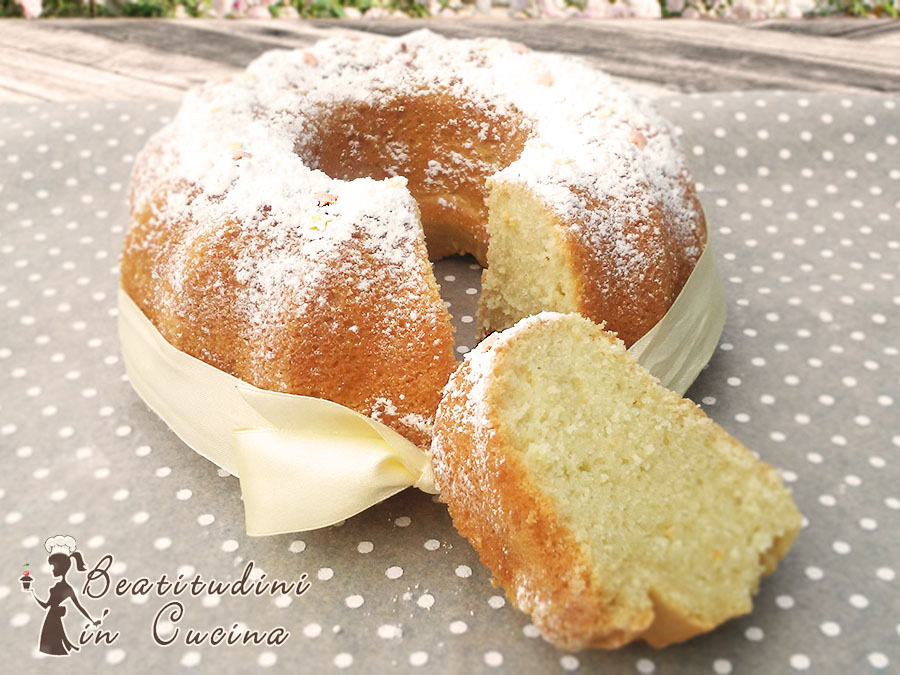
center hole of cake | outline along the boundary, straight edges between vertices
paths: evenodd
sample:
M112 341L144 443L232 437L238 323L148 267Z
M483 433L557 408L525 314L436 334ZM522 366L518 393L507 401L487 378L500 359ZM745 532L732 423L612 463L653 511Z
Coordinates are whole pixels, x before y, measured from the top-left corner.
M448 94L430 92L426 95L384 97L372 102L350 101L336 105L321 115L310 132L297 141L296 151L307 165L342 181L368 177L380 180L396 176L406 177L410 192L418 204L430 258L436 262L434 269L443 299L447 303L455 325L457 358L474 346L477 340L476 313L480 289L481 269L486 263L488 237L487 178L519 158L529 134L528 124L518 112L499 114L490 103L459 98Z
M338 179L349 180L365 177L384 179L395 176L405 176L412 195L418 203L430 257L434 260L461 253L471 253L484 266L487 252L487 178L516 160L522 152L529 130L520 114L499 114L491 105L455 97L445 93L430 93L426 95L400 96L375 102L344 102L321 114L310 132L298 140L296 150L306 164Z

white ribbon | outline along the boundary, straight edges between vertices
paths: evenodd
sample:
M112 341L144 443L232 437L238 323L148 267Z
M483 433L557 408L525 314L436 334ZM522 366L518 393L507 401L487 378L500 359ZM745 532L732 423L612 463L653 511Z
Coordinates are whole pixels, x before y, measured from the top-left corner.
M259 389L171 346L127 294L121 288L117 297L120 341L126 370L136 392L190 448L241 479L247 534L253 536L317 529L344 520L412 485L428 493L436 493L429 455L385 425L331 401ZM713 353L725 321L724 296L711 249L707 246L681 293L661 321L629 350L666 385L682 395Z
M627 350L665 386L680 395L684 394L710 359L715 350L724 327L726 315L726 302L713 251L708 244L697 261L690 276L673 304L661 320Z

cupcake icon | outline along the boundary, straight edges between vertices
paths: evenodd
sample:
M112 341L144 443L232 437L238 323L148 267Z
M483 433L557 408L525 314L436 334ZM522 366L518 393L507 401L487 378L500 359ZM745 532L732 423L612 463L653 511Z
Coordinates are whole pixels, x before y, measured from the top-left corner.
M27 592L30 590L33 579L30 575L30 571L25 571L23 575L20 579L22 586L22 591Z

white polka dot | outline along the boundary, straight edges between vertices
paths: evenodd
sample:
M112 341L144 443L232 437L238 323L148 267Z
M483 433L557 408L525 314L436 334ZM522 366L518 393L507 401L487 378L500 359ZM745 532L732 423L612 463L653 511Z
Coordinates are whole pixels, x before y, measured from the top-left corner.
M874 519L866 517L859 520L859 524L861 528L868 531L872 531L877 529L877 523Z
M812 580L820 580L824 577L824 573L822 569L816 566L808 566L805 571L807 577Z
M580 665L579 659L573 655L565 655L560 658L560 666L566 671L574 671L578 669Z
M239 544L236 540L230 539L225 541L221 545L221 550L225 552L233 552L239 548Z
M260 654L257 660L258 665L262 667L270 667L276 664L277 660L277 655L273 652L267 651Z
M170 548L172 543L171 539L167 537L160 537L155 540L153 544L156 549L161 551Z
M317 573L317 578L321 581L326 581L332 579L334 575L334 571L330 568L324 567L326 568L320 568Z
M197 517L197 522L202 526L207 526L211 524L215 521L215 516L211 514L203 514Z
M176 498L182 501L190 499L192 495L192 491L189 489L181 489L176 492Z
M726 659L716 659L713 663L713 668L714 672L718 675L729 675L732 671L732 665L730 661Z
M10 621L10 625L14 627L22 627L26 625L30 622L31 618L29 614L21 613L17 613L11 617Z
M417 605L424 609L429 609L435 604L435 600L434 596L428 593L425 593L417 599Z
M306 625L303 629L303 633L306 637L311 638L315 638L321 635L322 631L321 625L317 623L311 623Z
M836 623L832 621L827 621L820 624L820 629L823 634L829 637L838 637L841 633L841 627Z
M333 662L337 668L345 669L350 667L354 661L353 656L348 653L344 652L336 655Z
M200 664L202 658L200 653L195 651L189 651L184 654L180 660L180 665L187 668L194 667Z
M397 518L394 522L396 526L401 527L406 527L410 525L411 519L407 516L402 516Z
M535 625L528 623L523 628L523 633L526 637L534 639L540 637L540 632Z
M811 663L809 657L803 654L795 654L790 657L790 666L796 670L806 670L810 667Z
M466 632L468 628L467 624L463 621L456 620L452 622L449 626L450 632L454 634L462 634Z
M388 624L383 624L378 627L377 632L378 636L383 639L392 639L402 637L402 631L399 626Z
M430 539L425 541L423 546L426 550L433 551L437 550L440 546L440 542L434 539Z
M456 567L455 572L456 576L462 578L468 578L472 576L472 570L469 566L465 565L460 565Z
M398 579L403 575L403 571L402 567L396 566L392 566L387 568L385 572L386 577L393 580Z
M832 543L832 549L837 553L841 555L845 555L851 552L851 546L846 542L838 540Z
M867 608L869 604L869 600L864 596L860 594L852 594L849 598L849 603L854 607L858 609L863 609Z
M105 658L106 662L112 665L116 665L122 663L126 656L125 651L121 649L113 649L106 652Z
M489 651L484 654L484 663L490 667L500 667L503 663L503 656L500 652L494 651Z
M745 638L750 641L754 642L758 642L764 640L764 633L762 629L758 627L748 627L745 632Z
M348 608L355 609L360 607L364 604L364 600L363 596L357 594L349 596L345 599L345 603Z
M417 667L427 664L429 658L427 652L421 651L417 651L409 654L409 661L410 665Z
M795 603L793 598L789 595L784 594L776 597L775 602L778 607L785 610L793 608Z
M894 581L896 577L895 571L891 568L883 567L876 570L876 577L883 581L890 582Z
M867 659L872 667L878 669L882 669L887 668L890 662L888 658L885 654L878 652L873 652L868 655Z
M357 545L357 549L359 553L366 554L372 552L374 549L374 544L369 541L362 541Z

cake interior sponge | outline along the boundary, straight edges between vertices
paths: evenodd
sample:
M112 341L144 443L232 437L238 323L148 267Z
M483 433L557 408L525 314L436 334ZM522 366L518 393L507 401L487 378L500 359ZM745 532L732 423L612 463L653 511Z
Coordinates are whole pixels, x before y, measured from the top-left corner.
M615 648L638 638L659 647L708 631L730 618L750 612L761 575L772 573L801 527L801 517L777 473L706 416L696 405L659 385L627 352L619 339L575 314L543 313L526 319L482 342L452 376L438 410L432 449L437 481L457 529L473 543L481 558L518 608L531 614L534 623L548 640L564 649Z

